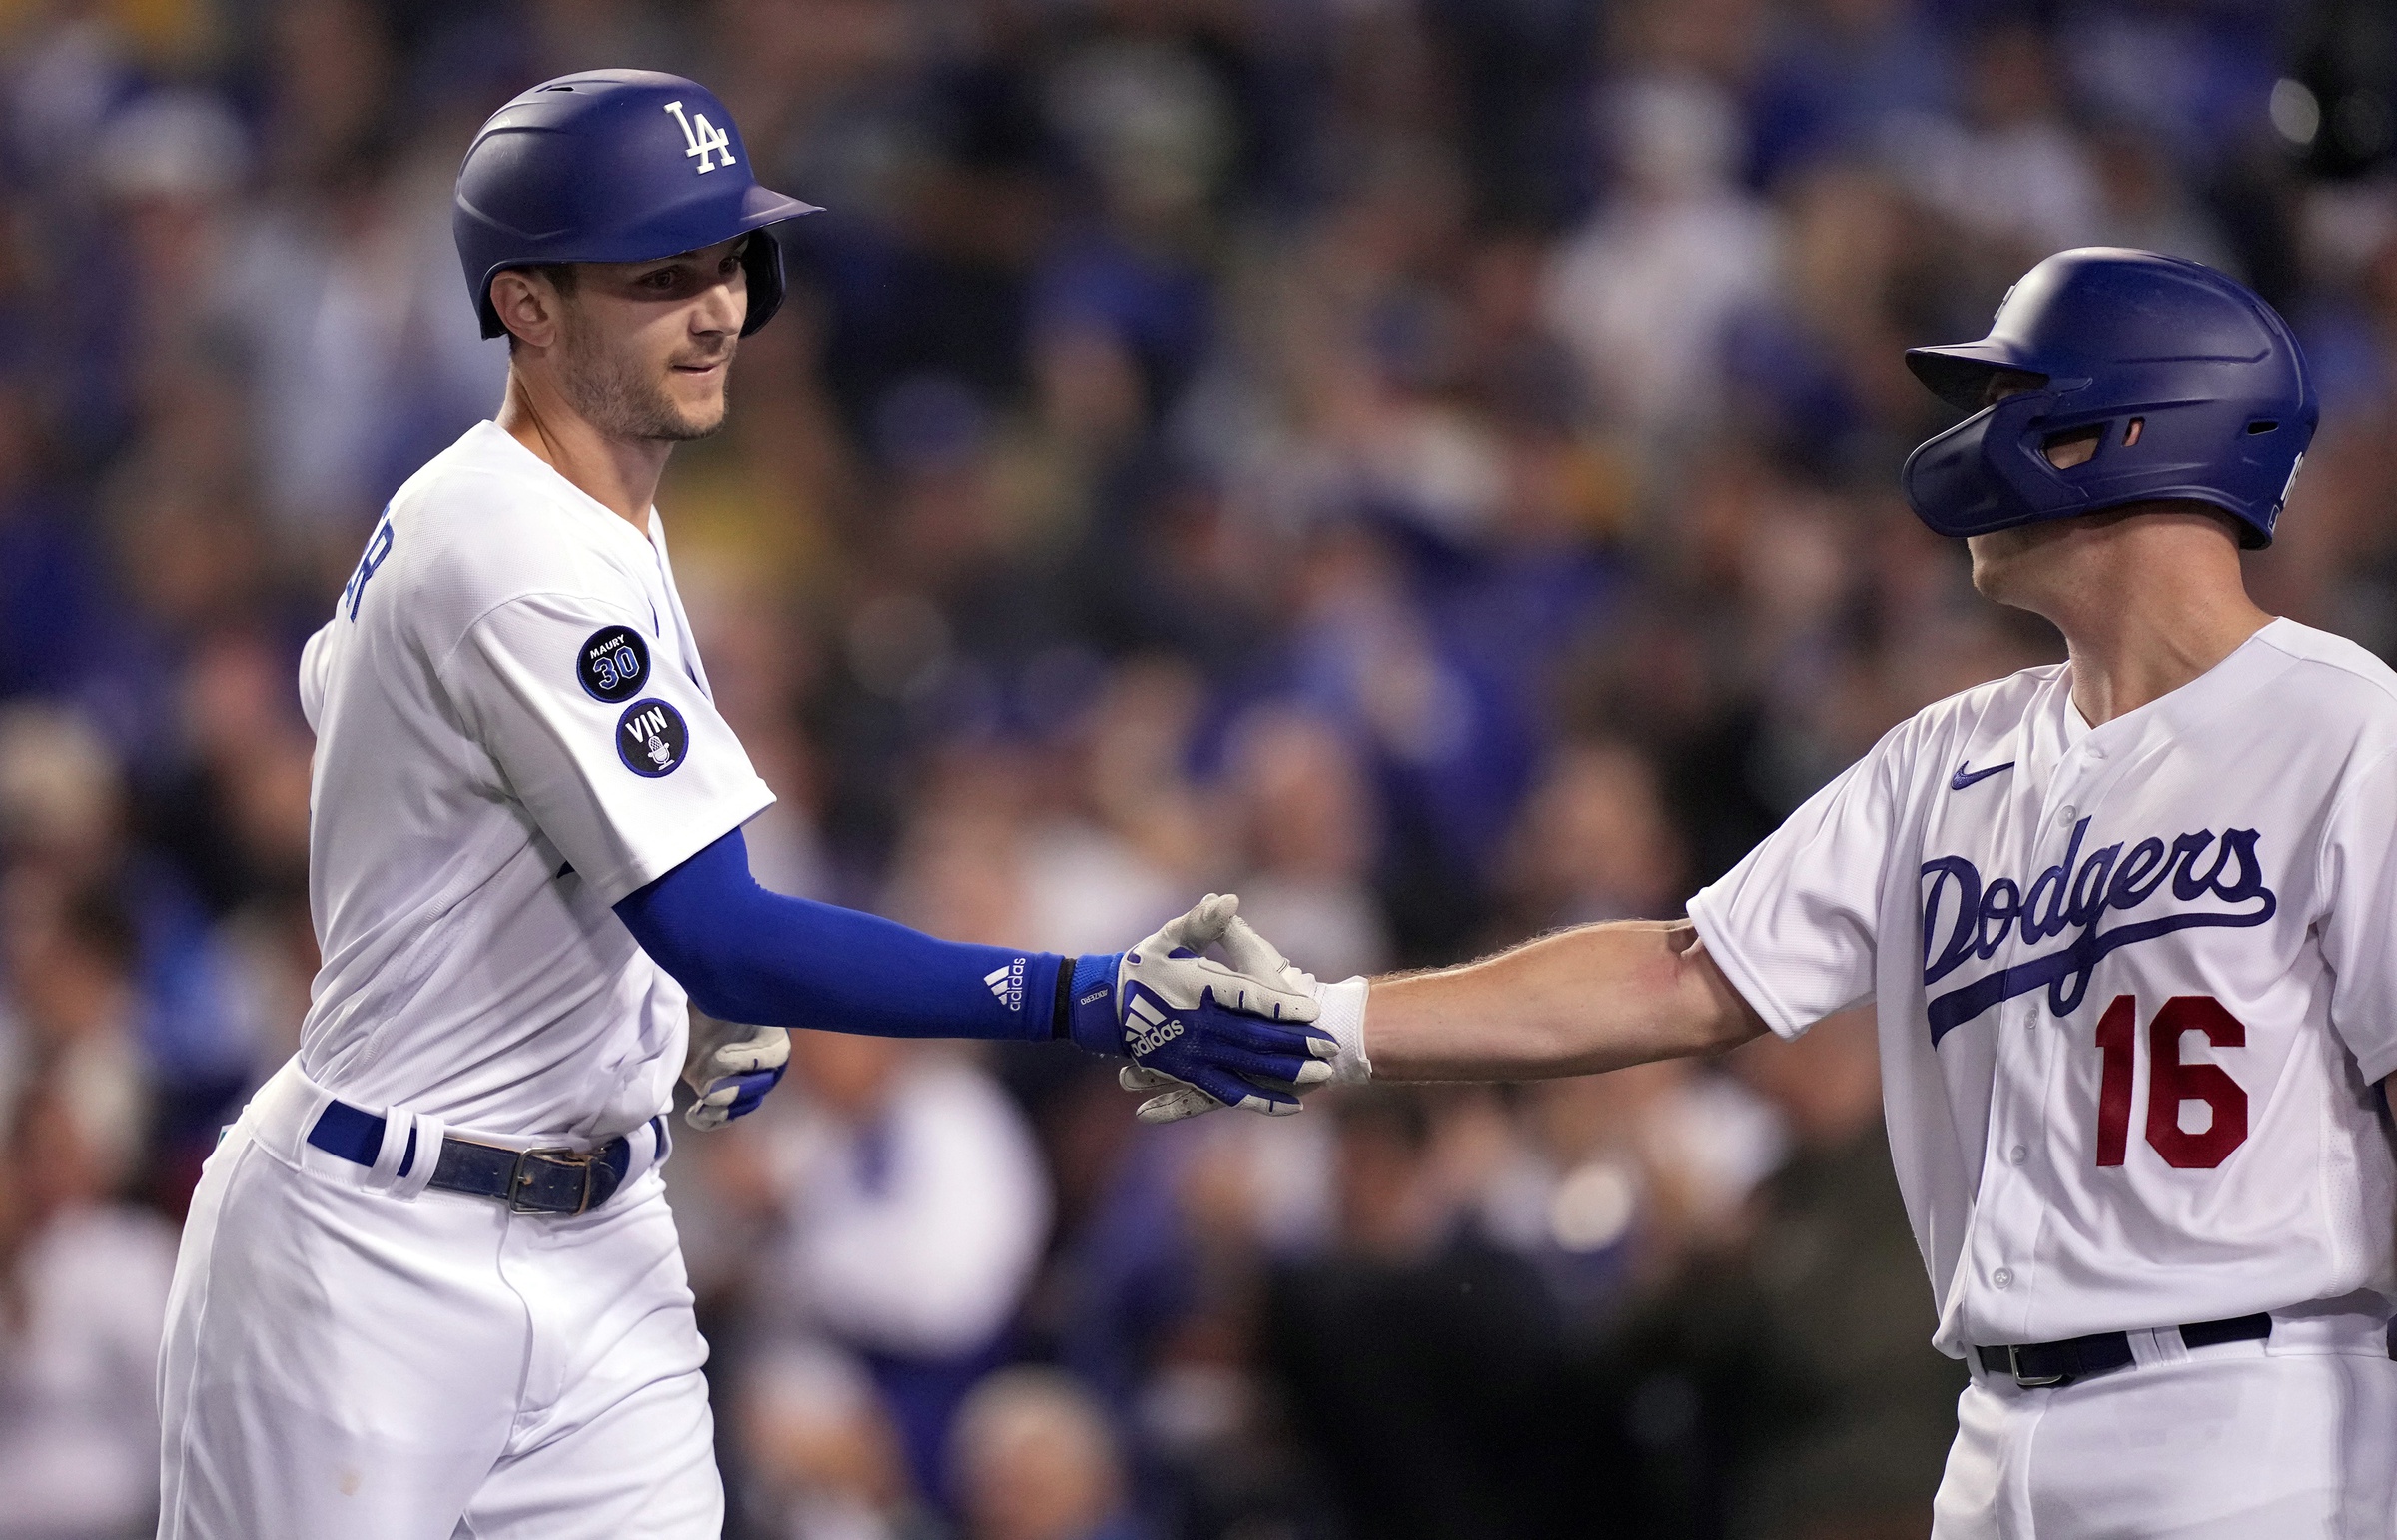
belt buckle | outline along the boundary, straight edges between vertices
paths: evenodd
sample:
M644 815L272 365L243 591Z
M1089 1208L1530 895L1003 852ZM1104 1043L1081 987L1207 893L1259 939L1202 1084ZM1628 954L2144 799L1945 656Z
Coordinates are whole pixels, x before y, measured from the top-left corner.
M2026 1375L2021 1371L2019 1357L2019 1346L2009 1343L2004 1349L2006 1355L2007 1371L2020 1388L2039 1388L2050 1387L2063 1383L2069 1376L2061 1373L2046 1375Z
M589 1210L592 1187L593 1154L577 1152L565 1147L518 1151L511 1171L508 1200L509 1212L517 1214L561 1214L565 1216L579 1215ZM530 1185L532 1177L526 1168L527 1160L537 1159L553 1164L580 1168L582 1180L581 1193L575 1208L563 1210L526 1202L522 1195Z

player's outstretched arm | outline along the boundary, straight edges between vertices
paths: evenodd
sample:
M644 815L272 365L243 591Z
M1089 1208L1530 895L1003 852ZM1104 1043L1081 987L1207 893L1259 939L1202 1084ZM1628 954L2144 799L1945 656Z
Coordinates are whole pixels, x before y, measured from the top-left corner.
M1591 1074L1660 1059L1710 1054L1744 1043L1768 1030L1710 957L1690 922L1611 922L1553 934L1470 965L1373 981L1365 1005L1360 1046L1375 1078L1397 1080L1518 1080Z
M1067 957L942 941L882 918L764 890L749 873L744 839L736 829L615 905L616 912L649 956L686 988L697 1007L719 1021L906 1037L1065 1039L1202 1088L1218 1101L1266 1112L1296 1111L1298 1090L1328 1077L1332 1042L1308 1028L1318 1009L1309 994L1202 956L1236 913L1236 898L1213 896L1126 952ZM780 1074L780 1043L770 1034L749 1033L700 1046L688 1071L702 1099L693 1120L718 1123L754 1105Z
M1512 1081L1598 1073L1654 1060L1716 1053L1747 1041L1768 1030L1712 961L1689 921L1607 923L1550 935L1473 964L1429 972L1319 984L1234 916L1223 939L1225 955L1241 971L1311 995L1321 1008L1315 1025L1334 1045L1331 1080ZM1209 1112L1222 1103L1136 1065L1121 1073L1127 1089L1156 1092L1138 1111L1144 1122L1169 1122Z

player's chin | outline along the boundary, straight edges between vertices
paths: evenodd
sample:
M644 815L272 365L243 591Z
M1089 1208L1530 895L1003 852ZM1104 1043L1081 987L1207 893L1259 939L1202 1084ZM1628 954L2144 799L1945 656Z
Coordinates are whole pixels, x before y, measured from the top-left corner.
M719 374L712 388L694 391L687 389L671 392L657 437L680 441L704 438L722 430L728 414L728 404Z
M2031 544L2022 529L2006 529L1968 537L1967 545L1971 560L1972 581L1976 589L1986 597L1998 602L2006 602L2008 578Z

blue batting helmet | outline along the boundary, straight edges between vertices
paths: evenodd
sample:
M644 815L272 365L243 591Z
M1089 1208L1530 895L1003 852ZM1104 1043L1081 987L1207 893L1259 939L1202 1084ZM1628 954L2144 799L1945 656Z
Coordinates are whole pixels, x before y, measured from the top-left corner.
M1975 343L1909 350L1908 366L1938 396L1977 414L1916 448L1902 471L1905 493L1918 516L1942 535L1966 536L2151 500L2190 500L2217 506L2239 521L2242 545L2268 546L2276 519L2318 421L2318 403L2295 336L2276 312L2243 284L2194 261L2125 249L2083 248L2052 255L2030 270L2004 297L1988 337ZM1985 407L1983 393L1992 377L2007 371L2037 377L2037 385ZM2066 439L2078 444L2094 431L2094 453L2061 469L2049 449Z
M757 331L779 307L784 288L780 249L767 227L818 209L758 185L731 115L710 91L685 78L646 71L606 70L559 77L516 96L486 122L466 152L454 187L453 234L486 339L504 332L489 298L490 281L504 269L570 262L640 262L674 256L752 232L760 233L744 253L749 299L742 335Z

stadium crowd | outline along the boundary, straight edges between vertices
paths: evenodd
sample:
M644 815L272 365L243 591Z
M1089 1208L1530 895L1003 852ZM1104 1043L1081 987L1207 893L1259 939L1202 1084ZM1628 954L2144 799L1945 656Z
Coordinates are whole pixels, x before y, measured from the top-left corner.
M2248 277L2292 317L2319 376L2325 421L2275 547L2252 564L2266 606L2393 651L2397 584L2397 187L2307 169L2302 10L2259 0L12 0L0 15L0 1538L142 1534L156 1483L152 1363L180 1212L219 1127L295 1045L316 961L306 885L310 751L293 669L392 489L497 402L505 349L479 339L447 231L450 177L475 124L524 85L577 68L638 64L706 79L735 110L762 178L829 211L785 230L793 303L741 349L728 430L679 452L659 501L718 699L780 801L748 830L762 878L957 938L1066 952L1117 949L1214 889L1321 976L1441 963L1589 919L1668 915L1892 724L1945 693L2058 655L2051 632L1988 605L1896 494L1903 453L1949 417L1902 366L1904 346L1978 336L2008 281L2052 249L2110 243L2192 255ZM1794 1045L1547 1086L1325 1095L1303 1117L1137 1128L1111 1067L1063 1046L981 1051L806 1033L767 1108L721 1135L685 1135L669 1170L714 1381L733 1534L748 1540L1290 1540L1923 1534L1963 1370L1928 1347L1934 1313L1884 1150L1870 1024L1841 1017Z

